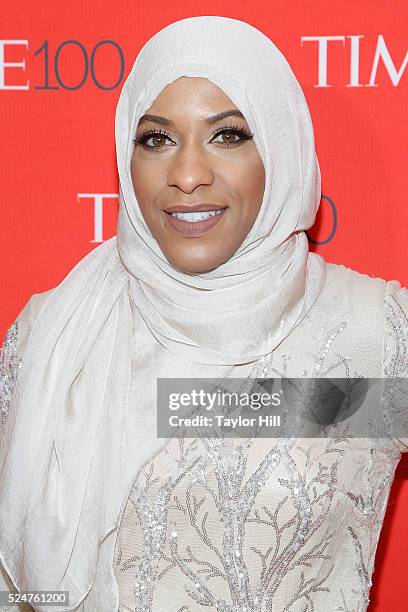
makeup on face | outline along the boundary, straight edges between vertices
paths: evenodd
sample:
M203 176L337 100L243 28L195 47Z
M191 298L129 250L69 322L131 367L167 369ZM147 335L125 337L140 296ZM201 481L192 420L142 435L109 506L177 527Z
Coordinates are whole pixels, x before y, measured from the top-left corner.
M263 165L244 115L216 85L207 79L182 77L165 87L140 120L134 139L135 146L131 166L132 181L139 208L150 231L168 261L176 268L191 273L198 273L213 269L227 261L239 247L254 223L263 199L265 174Z

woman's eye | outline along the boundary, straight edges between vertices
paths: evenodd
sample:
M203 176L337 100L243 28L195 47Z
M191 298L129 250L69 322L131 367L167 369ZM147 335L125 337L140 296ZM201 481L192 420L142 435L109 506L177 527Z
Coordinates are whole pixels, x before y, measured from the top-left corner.
M233 138L235 137L239 137L238 133L231 130L224 130L223 132L219 133L215 136L215 139L219 138L220 137L222 138L221 142L224 144L237 142L235 141L238 141ZM212 140L215 142L217 140ZM226 137L225 139L223 138Z
M148 148L163 148L166 142L166 140L170 140L169 137L163 134L157 133L158 134L148 135L144 137L141 137L140 142ZM148 144L150 140L151 142L152 140L152 144Z
M251 135L242 130L236 129L225 129L215 135L211 142L216 142L222 146L232 146L240 144L242 142L251 138ZM221 140L215 140L220 138L221 136Z

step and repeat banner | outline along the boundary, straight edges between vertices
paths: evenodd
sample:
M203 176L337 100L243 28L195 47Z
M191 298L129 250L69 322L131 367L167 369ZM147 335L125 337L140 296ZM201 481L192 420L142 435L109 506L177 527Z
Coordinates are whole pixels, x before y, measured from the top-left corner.
M140 48L155 33L173 21L198 14L223 15L247 21L269 36L288 60L303 89L311 111L322 178L322 199L317 221L308 233L312 249L330 261L342 264L369 275L408 284L407 242L408 198L406 177L408 84L407 1L314 1L276 0L272 2L154 2L101 0L60 2L2 1L0 29L1 222L0 231L2 254L0 259L1 291L0 332L2 336L31 295L55 287L84 255L114 234L118 208L118 182L115 159L114 114L121 88ZM408 562L408 456L399 465L376 558L370 610L385 612L404 609L406 584L404 569Z

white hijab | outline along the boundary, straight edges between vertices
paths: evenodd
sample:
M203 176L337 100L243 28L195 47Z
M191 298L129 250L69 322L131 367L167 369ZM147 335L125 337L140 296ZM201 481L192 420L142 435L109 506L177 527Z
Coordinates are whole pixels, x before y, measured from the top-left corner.
M134 476L167 441L155 439L155 376L225 376L269 353L302 321L319 294L325 279L325 261L309 251L305 230L313 224L322 193L310 114L302 91L284 56L266 36L247 23L225 17L203 16L176 21L153 36L141 50L124 85L117 108L115 129L120 188L120 207L117 234L81 260L44 303L29 336L0 449L0 558L18 588L69 590L71 611L98 582L97 565L101 563L101 543L117 529L120 510ZM265 168L265 192L255 224L236 253L226 263L207 274L187 275L170 266L142 218L132 185L130 169L134 137L139 120L167 84L182 76L203 76L219 86L245 116ZM105 573L112 560L112 548L105 552ZM111 611L107 603L97 609Z

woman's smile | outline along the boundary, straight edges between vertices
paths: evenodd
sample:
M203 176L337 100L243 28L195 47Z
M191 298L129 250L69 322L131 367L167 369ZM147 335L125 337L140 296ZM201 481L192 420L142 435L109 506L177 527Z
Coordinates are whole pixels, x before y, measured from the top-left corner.
M208 232L218 224L226 212L227 207L216 207L213 205L204 204L202 205L198 204L193 206L174 206L161 212L165 214L164 221L165 226L186 237L197 238Z

